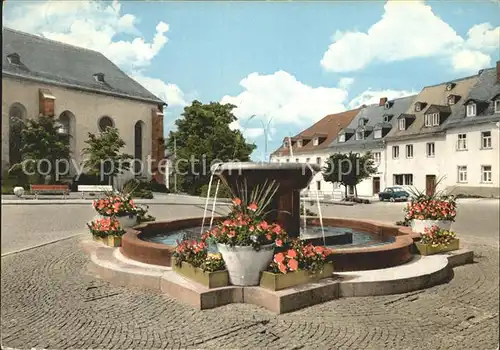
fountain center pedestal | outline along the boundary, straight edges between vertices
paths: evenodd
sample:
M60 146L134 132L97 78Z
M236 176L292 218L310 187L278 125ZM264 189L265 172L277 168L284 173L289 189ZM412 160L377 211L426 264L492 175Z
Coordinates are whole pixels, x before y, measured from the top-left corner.
M320 171L320 166L303 163L275 163L229 162L213 167L212 170L234 193L241 196L239 191L245 188L249 196L252 191L259 185L268 184L273 181L279 186L275 195L271 201L267 210L271 211L266 218L266 220L273 223L277 223L293 238L299 237L300 233L300 191L308 186L315 172Z

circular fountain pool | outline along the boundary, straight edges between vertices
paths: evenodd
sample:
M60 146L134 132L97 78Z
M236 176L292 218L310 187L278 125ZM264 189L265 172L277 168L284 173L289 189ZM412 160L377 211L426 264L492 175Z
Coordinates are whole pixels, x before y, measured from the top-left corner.
M379 236L375 234L346 227L342 227L324 226L324 231L327 243L326 246L333 249L355 248L375 246L392 243L394 242L394 237L389 237ZM141 235L141 239L150 242L172 246L176 246L178 241L185 239L199 239L202 226L187 228L164 233L158 233L151 235ZM316 245L323 245L322 240L323 234L321 226L312 226L305 229L305 236L303 228L301 230L301 238L309 238ZM337 244L329 244L333 237ZM204 227L204 231L208 230L208 227Z
M331 258L337 271L371 270L396 266L408 262L412 257L410 249L413 244L413 237L400 227L364 220L333 218L323 218L326 238L337 240L335 245L326 244L334 249ZM165 266L171 266L171 258L178 240L185 238L198 238L201 232L202 218L193 218L181 220L145 223L133 229L129 229L123 237L121 250L122 254L134 260L150 264ZM315 245L322 244L322 234L319 219L312 219L307 221L307 238L312 240ZM351 236L352 240L344 241ZM216 222L223 218L216 218Z

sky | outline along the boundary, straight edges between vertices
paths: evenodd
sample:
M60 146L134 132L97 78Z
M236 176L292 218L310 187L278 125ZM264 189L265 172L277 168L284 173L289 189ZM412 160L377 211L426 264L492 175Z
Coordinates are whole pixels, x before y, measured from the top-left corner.
M4 26L101 52L137 81L169 104L165 118L165 135L175 128L175 120L180 117L184 107L196 99L204 103L216 101L235 105L234 114L238 119L231 127L241 129L248 140L259 146L251 157L255 160L264 159L265 130L269 152L279 147L284 137L293 136L328 114L341 112L365 104L377 103L380 97L396 98L418 93L423 87L474 74L480 69L493 67L500 58L500 0L470 1L408 1L352 1L348 2L324 1L213 1L180 1L164 2L126 1L45 1L27 2L7 1L4 5Z

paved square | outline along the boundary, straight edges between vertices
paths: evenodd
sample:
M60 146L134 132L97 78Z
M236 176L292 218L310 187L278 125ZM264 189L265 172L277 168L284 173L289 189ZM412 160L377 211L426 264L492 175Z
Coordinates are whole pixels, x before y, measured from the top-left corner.
M288 314L277 316L252 305L236 304L205 311L197 311L166 296L144 291L117 287L87 274L87 257L80 248L81 236L56 243L3 257L1 281L2 285L2 344L7 347L20 348L124 349L185 348L218 348L335 349L494 349L498 346L499 300L498 248L483 244L468 244L476 253L476 263L455 268L453 279L448 283L425 290L405 294L377 297L343 298ZM395 206L375 204L346 209L332 206L324 210L345 214L357 212L367 217L386 211L396 216ZM7 236L2 229L3 242Z

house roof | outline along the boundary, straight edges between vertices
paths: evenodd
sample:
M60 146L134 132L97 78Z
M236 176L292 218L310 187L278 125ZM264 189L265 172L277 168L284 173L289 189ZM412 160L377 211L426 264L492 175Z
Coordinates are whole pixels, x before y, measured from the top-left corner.
M415 97L414 101L403 114L413 114L415 118L412 123L408 126L406 130L399 130L399 128L392 128L390 132L386 135L386 140L393 140L418 137L423 137L428 134L443 132L446 124L452 121L461 113L464 108L463 103L469 93L470 89L475 85L478 79L478 75L475 75L435 85L426 87ZM446 120L441 123L441 125L433 127L424 127L425 120L424 115L429 112L439 110L443 110L447 116ZM460 97L455 104L448 106L448 95L456 95ZM425 106L419 111L415 111L415 103L418 102L425 103ZM453 82L455 85L451 91L446 90L446 85Z
M360 148L365 148L364 146L381 143L381 139L374 139L374 134L372 131L376 125L377 126L392 127L397 124L397 119L400 114L408 109L409 105L414 101L416 95L414 95L396 99L390 101L390 108L386 109L384 105L374 104L362 109L346 128L346 129L357 129L359 126L359 120L364 119L368 121L364 126L366 130L371 132L362 140L356 140L355 137L351 137L344 142L339 142L338 137L333 140L330 145L330 148L337 150ZM393 115L389 122L384 122L384 115Z
M322 135L326 136L326 139L315 147L312 140L306 144L299 148L296 143L292 147L294 155L297 154L310 153L322 149L328 148L329 145L337 135L339 131L347 126L355 116L359 113L360 109L359 108L335 114L331 114L326 116L307 129L292 137L293 142L300 139L311 139L316 135ZM272 155L277 155L284 156L289 155L290 151L289 148L282 146L273 152Z
M495 122L500 120L500 114L494 112L494 100L500 98L500 82L498 81L497 68L492 68L482 70L476 83L471 89L466 99L466 102L475 101L484 104L476 107L476 117L466 117L466 111L465 106L462 105L462 107L455 117L446 127L450 128L475 124L479 122Z
M101 53L91 50L74 46L51 40L38 36L3 27L3 42L2 75L34 80L49 84L59 85L77 89L119 96L126 98L141 100L162 104L166 103L154 95L122 71ZM21 64L11 63L13 54L17 54ZM100 82L93 76L100 73L104 75L104 82Z

